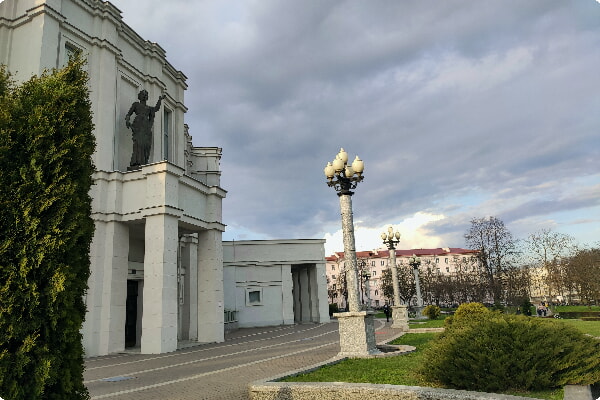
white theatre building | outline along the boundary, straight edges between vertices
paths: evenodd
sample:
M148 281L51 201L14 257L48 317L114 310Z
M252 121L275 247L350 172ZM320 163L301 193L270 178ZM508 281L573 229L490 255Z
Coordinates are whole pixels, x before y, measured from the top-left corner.
M176 350L182 342L218 342L224 340L225 321L242 326L271 325L299 322L328 322L323 240L304 240L227 243L224 262L222 204L227 192L219 186L221 149L217 147L195 147L184 123L186 76L167 61L165 52L158 44L145 41L122 21L121 12L110 3L98 0L5 0L0 3L0 64L5 64L15 80L23 81L48 69L64 66L72 52L80 51L86 57L97 148L93 160L97 170L94 175L92 215L95 231L90 253L91 275L86 296L87 313L82 333L87 357L123 351L126 347L139 347L142 353L162 353ZM154 106L161 95L165 96L152 121L150 153L147 162L131 168L133 147L132 132L126 125L125 117L141 90L148 91L148 104Z

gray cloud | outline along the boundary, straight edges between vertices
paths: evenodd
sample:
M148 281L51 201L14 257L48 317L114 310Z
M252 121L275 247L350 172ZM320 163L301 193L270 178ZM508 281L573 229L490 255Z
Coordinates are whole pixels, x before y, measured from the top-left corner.
M316 237L339 226L338 197L325 184L321 169L343 146L353 158L356 153L366 162L365 180L356 191L354 212L364 223L383 224L392 216L402 219L419 211L444 212L448 219L431 223L432 234L442 235L455 246L462 245L462 232L469 219L486 213L517 222L528 215L546 216L567 210L591 210L597 220L600 207L593 199L579 203L568 196L568 191L581 192L598 183L600 82L600 5L594 0L571 2L553 0L468 2L464 1L324 1L282 2L150 1L144 3L115 0L125 19L142 37L157 42L167 50L169 61L189 77L187 120L196 145L223 147L223 186L230 193L224 203L224 223L268 237ZM565 186L540 185L549 181L573 182ZM538 196L519 200L517 194L526 192ZM471 197L480 202L470 205Z

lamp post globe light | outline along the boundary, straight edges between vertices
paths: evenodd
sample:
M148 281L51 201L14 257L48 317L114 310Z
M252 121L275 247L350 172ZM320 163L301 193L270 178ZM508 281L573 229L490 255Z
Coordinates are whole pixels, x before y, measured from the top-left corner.
M383 242L388 248L391 268L394 298L394 305L391 307L392 311L392 328L400 329L407 332L409 328L407 314L407 307L401 304L398 277L398 272L396 260L395 246L400 242L401 233L397 231L395 233L390 225L387 232L383 232L381 235Z
M334 188L339 198L341 214L348 297L348 312L333 314L338 318L340 339L340 356L357 357L363 357L380 353L376 346L373 313L361 311L360 303L359 282L355 244L351 196L358 183L363 180L364 163L357 155L352 164L348 164L348 153L342 148L333 161L328 163L324 169L324 173L327 179L327 185Z
M408 263L412 267L415 280L416 292L417 302L417 306L415 307L416 311L416 318L419 319L426 318L422 315L423 305L423 301L420 288L419 273L419 267L421 263L421 259L413 254L413 256L409 258Z

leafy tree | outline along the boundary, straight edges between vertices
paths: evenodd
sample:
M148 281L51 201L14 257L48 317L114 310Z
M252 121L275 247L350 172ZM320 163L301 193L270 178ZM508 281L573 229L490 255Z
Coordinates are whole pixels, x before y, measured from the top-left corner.
M587 304L600 303L600 248L594 249L588 249L578 250L574 256L568 261L568 275L567 280L573 283L583 303Z
M565 274L564 264L561 262L563 258L567 258L573 253L574 247L574 238L565 234L554 232L548 229L543 229L536 233L530 234L526 242L529 253L532 259L532 266L535 272L540 271L536 275L543 280L542 288L546 289L546 294L550 299L558 295L564 295L565 289L569 286L565 279Z
M392 271L390 267L388 267L382 271L382 272L379 284L380 284L380 289L383 294L383 297L388 300L388 303L391 304L394 297L393 286L392 275Z
M412 298L416 295L416 288L412 268L406 267L398 264L397 273L400 299L404 304L408 304ZM388 268L382 271L382 276L380 284L380 290L382 290L386 298L392 301L394 297L392 275L392 268Z
M11 83L5 70L0 71L0 201L2 211L0 219L0 370L0 396L9 399L84 399L90 397L83 383L83 351L80 330L85 314L84 295L89 274L89 248L94 229L89 192L92 182L93 165L91 159L95 147L86 72L82 68L83 61L76 57L63 69L45 73L18 86Z
M496 302L503 301L506 296L506 277L511 270L517 250L516 241L500 219L492 216L488 218L475 218L471 220L471 226L468 232L464 235L468 248L479 250L478 256L481 267L485 276L487 285L492 302Z

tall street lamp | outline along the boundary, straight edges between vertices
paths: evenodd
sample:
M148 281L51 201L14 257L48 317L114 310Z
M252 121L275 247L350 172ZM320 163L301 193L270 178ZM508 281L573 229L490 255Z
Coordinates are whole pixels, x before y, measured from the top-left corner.
M409 328L407 314L407 308L405 305L401 305L396 258L395 247L400 241L401 234L397 230L394 234L393 228L390 226L387 233L383 232L381 235L383 242L388 248L391 268L394 298L394 304L392 307L392 328L397 328L407 332Z
M420 319L423 318L422 312L423 308L423 301L420 288L419 271L419 267L421 263L421 259L413 254L414 255L408 259L409 265L413 268L413 272L415 280L416 292L417 299L416 314L416 318Z
M347 152L342 148L333 161L328 163L324 169L324 173L327 179L327 185L334 188L338 193L340 203L344 249L344 257L346 262L348 293L348 312L333 314L338 318L340 338L340 356L363 357L378 353L375 340L373 314L360 310L357 261L356 255L351 196L355 193L350 190L357 188L358 183L363 180L364 162L357 156L350 166Z

